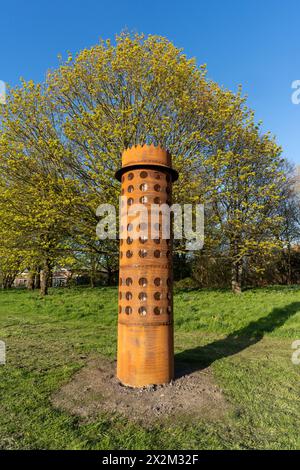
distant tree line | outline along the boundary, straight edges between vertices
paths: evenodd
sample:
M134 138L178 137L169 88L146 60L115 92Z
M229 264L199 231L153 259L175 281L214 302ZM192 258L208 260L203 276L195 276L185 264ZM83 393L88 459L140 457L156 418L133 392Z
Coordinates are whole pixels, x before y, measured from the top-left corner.
M0 277L3 288L11 286L18 272L26 268L30 271L28 288L39 287L42 295L47 294L53 268L58 265L79 271L89 271L91 284L95 285L98 272L105 273L108 283L114 284L118 270L118 240L97 240L95 228L97 223L96 208L102 203L118 204L119 186L113 175L119 166L121 151L131 145L147 143L160 144L172 152L173 162L180 175L179 182L174 185L173 203L203 203L205 207L205 246L200 252L186 253L184 244L176 243L174 260L175 278L190 278L199 286L230 286L236 294L246 285L299 282L297 242L299 238L299 200L294 190L293 171L282 156L282 151L270 134L262 131L239 88L236 94L207 79L205 66L199 66L164 37L122 33L113 42L105 41L66 60L55 70L48 73L45 83L23 82L8 92L7 103L0 109Z

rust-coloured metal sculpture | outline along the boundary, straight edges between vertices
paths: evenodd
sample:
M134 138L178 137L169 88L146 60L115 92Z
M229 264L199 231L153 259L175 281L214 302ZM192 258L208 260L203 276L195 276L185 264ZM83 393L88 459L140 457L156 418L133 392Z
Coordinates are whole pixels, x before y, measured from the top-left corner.
M167 240L161 237L161 224L157 224L158 238L151 240L151 232L149 228L148 235L133 239L130 231L132 224L129 216L124 228L127 237L120 240L119 308L118 323L118 343L117 376L123 384L134 387L168 383L172 380L174 373L173 329L172 269L172 235ZM122 195L127 197L126 204L130 207L133 203L146 205L149 216L149 226L151 221L150 214L151 204L171 204L172 182L178 178L177 172L171 167L171 154L160 147L143 145L130 148L124 151L122 155L122 168L116 172L116 176L122 183ZM123 222L123 215L121 215L121 227Z

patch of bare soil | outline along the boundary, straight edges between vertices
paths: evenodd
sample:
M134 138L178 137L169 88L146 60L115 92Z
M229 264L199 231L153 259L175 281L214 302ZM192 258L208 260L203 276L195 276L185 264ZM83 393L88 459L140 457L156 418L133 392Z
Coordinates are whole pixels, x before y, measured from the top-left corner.
M148 423L159 420L163 420L176 416L187 417L189 420L193 418L202 418L214 420L221 418L229 407L221 391L214 382L210 368L183 375L166 385L158 386L151 386L140 389L132 388L123 386L115 376L115 368L116 364L102 358L98 358L90 361L86 366L73 376L72 380L53 395L51 401L55 407L86 419L91 420L101 412L116 413L128 418L135 422Z

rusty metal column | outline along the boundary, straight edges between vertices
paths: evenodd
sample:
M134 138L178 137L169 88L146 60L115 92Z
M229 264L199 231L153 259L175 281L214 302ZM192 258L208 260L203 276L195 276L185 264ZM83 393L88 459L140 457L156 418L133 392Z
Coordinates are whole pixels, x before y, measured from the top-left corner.
M155 384L162 384L170 382L174 375L173 319L172 268L172 236L168 239L162 239L161 234L161 223L158 227L159 238L151 239L150 222L150 214L151 204L171 204L172 182L178 178L178 173L171 167L171 154L160 147L143 145L130 148L124 151L122 155L122 168L116 172L116 178L122 182L121 194L127 197L127 205L142 204L147 207L149 224L148 237L141 237L133 239L130 232L130 217L127 226L122 228L126 230L126 239L120 239L119 309L118 320L118 341L117 376L123 384L134 387L139 387Z

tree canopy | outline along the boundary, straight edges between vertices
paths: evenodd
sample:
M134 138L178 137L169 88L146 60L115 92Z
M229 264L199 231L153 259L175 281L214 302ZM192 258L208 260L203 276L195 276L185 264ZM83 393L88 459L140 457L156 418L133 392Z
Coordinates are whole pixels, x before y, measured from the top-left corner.
M81 51L74 59L71 55L56 70L49 72L45 83L22 82L20 86L9 90L6 105L1 107L0 156L1 179L0 184L0 232L2 240L0 258L2 273L11 265L13 274L24 266L33 269L41 269L46 274L43 289L44 294L50 271L56 263L78 263L78 259L84 259L83 264L93 266L98 263L109 270L116 270L117 243L113 241L100 242L96 236L96 208L101 203L108 202L118 205L119 186L113 175L119 167L121 152L129 146L147 143L159 144L171 151L174 166L180 173L179 183L174 186L174 202L204 202L206 210L206 232L204 249L209 254L221 248L232 264L232 283L234 290L240 291L243 264L246 258L254 264L258 254L267 254L281 245L277 230L282 220L278 210L284 176L281 150L269 133L263 134L239 89L237 93L224 89L207 77L205 65L199 66L164 37L122 33L113 41L102 41L94 47Z

